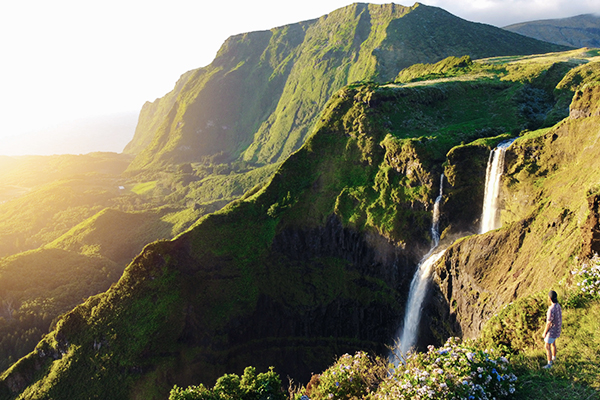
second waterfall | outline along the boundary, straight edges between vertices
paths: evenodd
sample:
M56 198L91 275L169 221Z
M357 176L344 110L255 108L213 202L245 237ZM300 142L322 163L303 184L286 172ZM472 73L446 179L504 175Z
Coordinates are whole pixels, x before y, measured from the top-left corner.
M499 228L498 221L498 205L501 177L504 170L504 162L506 150L516 139L512 139L500 143L495 149L490 152L486 173L485 189L480 231L479 233L484 233Z

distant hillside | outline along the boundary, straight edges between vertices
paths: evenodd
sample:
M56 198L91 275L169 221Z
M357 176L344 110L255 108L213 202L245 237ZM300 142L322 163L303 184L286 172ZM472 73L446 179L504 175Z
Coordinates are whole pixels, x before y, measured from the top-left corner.
M224 161L243 160L254 165L263 165L284 160L302 145L316 123L316 116L333 93L348 83L364 80L383 82L393 79L401 69L418 62L436 62L446 57L469 55L474 59L493 56L543 53L561 50L565 48L531 39L491 26L465 21L439 8L418 4L408 7L393 4L379 5L356 3L316 19L259 32L247 33L231 37L226 41L211 64L183 75L172 92L152 103L147 103L142 110L134 138L125 152L138 154L128 170L132 172L186 162L220 163Z
M0 157L0 370L6 369L15 361L32 350L56 317L70 310L87 297L104 291L119 279L124 268L145 245L156 240L171 238L186 230L205 214L215 211L227 203L230 198L201 202L200 197L215 197L236 190L243 194L244 188L256 184L251 181L237 187L224 180L231 175L213 175L209 181L222 188L219 193L212 193L207 183L186 197L189 183L198 179L191 171L162 176L161 180L151 181L126 180L120 176L132 159L130 155L111 153L91 153L84 155Z
M504 29L530 37L548 42L566 46L570 46L578 48L587 47L593 48L600 47L600 16L591 14L584 14L568 18L543 20L533 21L515 24L504 27Z

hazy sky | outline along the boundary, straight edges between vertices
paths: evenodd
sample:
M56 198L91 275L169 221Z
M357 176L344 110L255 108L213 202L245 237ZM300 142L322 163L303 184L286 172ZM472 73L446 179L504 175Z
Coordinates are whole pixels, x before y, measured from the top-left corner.
M170 91L182 72L209 64L225 39L233 34L270 28L317 17L349 4L352 0L306 0L301 2L280 0L222 0L218 1L196 0L51 0L9 0L0 2L0 155L8 153L6 143L22 137L25 133L43 130L56 131L56 124L88 117L138 112L145 101L152 101ZM566 17L584 13L600 12L600 2L596 0L422 0L424 4L441 7L464 19L501 26L528 20ZM132 137L124 137L124 144Z

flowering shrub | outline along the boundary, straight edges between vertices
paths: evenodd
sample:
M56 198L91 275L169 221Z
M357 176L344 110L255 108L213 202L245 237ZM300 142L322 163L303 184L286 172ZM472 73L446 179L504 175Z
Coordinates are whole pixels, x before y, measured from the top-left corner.
M427 353L410 353L398 367L391 368L379 359L372 359L363 352L359 352L352 356L347 354L339 358L334 365L318 376L314 376L307 388L297 393L294 398L300 400L372 399L385 400L409 399L462 400L478 399L487 400L506 398L515 392L515 384L517 380L507 359L497 352L480 350L473 345L463 343L457 338L450 338L442 348L429 347Z
M339 399L362 398L377 387L378 383L387 375L387 363L378 358L374 359L370 357L364 352L358 352L353 356L346 354L340 357L335 364L318 376L317 385L311 385L307 390L304 398L309 398L313 400L335 400ZM302 399L301 394L296 399Z
M203 385L181 388L175 385L170 393L169 400L285 400L285 396L281 390L281 380L278 374L274 372L272 366L267 373L261 373L257 375L254 367L247 367L241 377L235 374L227 374L219 378L212 389L207 388Z
M490 400L510 396L515 390L515 383L518 379L511 371L511 367L506 358L487 351L483 351L461 343L458 338L450 338L442 348L437 349L430 345L426 353L411 353L405 358L405 362L391 371L389 377L382 381L373 398L377 399L477 399Z
M575 269L572 273L579 281L576 286L580 287L582 293L592 298L600 298L600 256L595 254L589 261L582 263L580 269Z

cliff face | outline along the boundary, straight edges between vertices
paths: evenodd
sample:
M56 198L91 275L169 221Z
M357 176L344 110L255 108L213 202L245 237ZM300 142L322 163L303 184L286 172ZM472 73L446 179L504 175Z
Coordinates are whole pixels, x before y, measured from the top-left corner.
M409 7L394 5L370 5L358 3L340 9L320 18L261 32L249 33L228 38L211 65L184 74L172 92L152 103L147 103L141 113L135 136L125 151L138 154L128 171L133 172L187 162L227 162L239 160L261 165L282 161L302 145L314 127L318 114L331 95L346 84L362 80L389 81L403 68L418 62L435 62L449 56L470 55L474 58L507 55L543 53L565 49L490 26L464 21L440 9L419 4Z
M368 143L382 141L383 133L363 99L375 97L372 88L346 89L330 104L318 133L283 165L266 188L221 212L206 217L193 229L174 241L157 243L146 248L126 270L122 279L106 293L91 299L65 316L34 352L14 365L3 377L2 397L9 398L21 392L31 396L129 398L138 395L148 398L164 397L173 384L192 384L199 380L208 382L227 372L239 371L250 364L263 368L273 365L283 373L305 381L311 372L326 366L337 353L362 349L383 352L395 332L415 263L420 254L418 241L399 246L382 222L370 221L368 230L344 222L334 212L338 196L344 189L370 185L385 159L385 151ZM56 367L62 371L57 378L45 374ZM36 381L35 374L46 376ZM340 123L346 117L349 124Z

